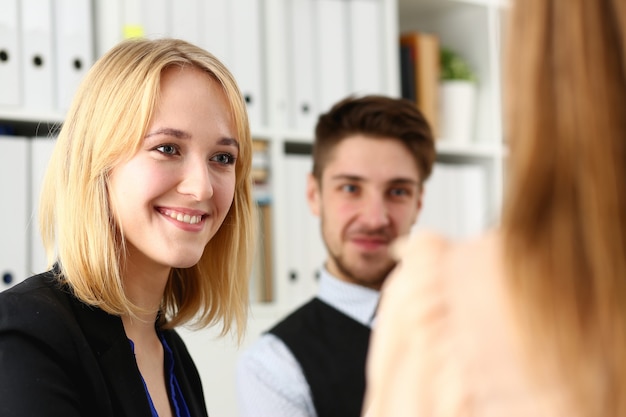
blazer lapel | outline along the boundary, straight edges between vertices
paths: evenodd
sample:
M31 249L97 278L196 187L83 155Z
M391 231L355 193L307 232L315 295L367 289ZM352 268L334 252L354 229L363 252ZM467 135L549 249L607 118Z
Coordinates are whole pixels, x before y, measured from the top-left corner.
M152 413L143 382L135 358L119 317L111 315L97 308L89 307L73 297L74 301L73 305L80 325L100 364L100 370L109 388L113 408L116 413L116 417L151 417Z

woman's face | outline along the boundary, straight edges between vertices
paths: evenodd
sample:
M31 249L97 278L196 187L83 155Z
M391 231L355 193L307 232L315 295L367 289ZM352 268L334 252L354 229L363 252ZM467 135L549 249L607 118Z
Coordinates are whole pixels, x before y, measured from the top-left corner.
M114 168L110 175L109 195L116 220L125 237L129 256L129 267L151 270L191 267L198 262L206 245L222 224L233 202L235 187L235 163L239 148L227 99L219 84L207 74L194 67L172 67L164 71L161 82L161 95L155 113L139 151L128 161Z

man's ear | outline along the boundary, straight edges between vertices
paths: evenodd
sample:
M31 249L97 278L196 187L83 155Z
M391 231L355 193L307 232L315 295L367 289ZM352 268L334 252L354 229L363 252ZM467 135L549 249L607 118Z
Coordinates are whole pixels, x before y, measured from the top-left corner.
M425 190L424 184L421 184L420 187L418 194L417 208L418 216L421 211L423 207L423 202Z
M419 218L420 215L423 207L423 201L425 192L424 189L425 188L423 184L421 184L419 189L418 192L418 196L416 204L417 204L415 215L412 224L415 224Z
M315 216L319 216L321 211L320 204L321 206L321 188L319 183L315 177L310 173L309 173L307 177L307 188L306 192L308 204L311 211Z

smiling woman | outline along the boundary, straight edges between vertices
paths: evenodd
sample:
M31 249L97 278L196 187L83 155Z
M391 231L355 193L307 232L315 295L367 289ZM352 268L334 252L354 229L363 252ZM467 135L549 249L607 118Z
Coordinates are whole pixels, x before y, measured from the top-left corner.
M255 230L250 176L252 144L245 104L232 74L211 54L184 41L167 39L153 41L135 39L118 44L95 64L80 87L62 129L45 178L40 205L42 236L53 268L0 295L0 414L14 416L43 415L88 416L207 416L198 370L173 327L190 322L202 327L221 323L223 335L234 329L241 338L247 318L248 286Z
M222 224L232 204L235 187L235 160L238 150L237 141L232 139L235 135L226 98L218 83L202 70L191 68L169 68L164 71L161 81L161 92L157 108L150 123L144 143L131 159L113 168L109 178L109 193L116 219L127 247L127 254L130 259L139 259L126 266L126 281L142 276L141 271L152 271L147 279L163 291L171 268L188 268L196 264L201 257L205 247ZM155 297L151 310L157 310L160 304L160 297Z

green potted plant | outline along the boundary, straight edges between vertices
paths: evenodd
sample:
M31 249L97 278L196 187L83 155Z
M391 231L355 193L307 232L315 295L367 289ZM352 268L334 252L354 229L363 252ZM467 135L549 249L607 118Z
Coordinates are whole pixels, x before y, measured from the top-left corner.
M440 51L440 135L442 140L457 142L468 142L472 140L475 117L476 93L477 78L475 73L464 58L450 48L442 47Z

